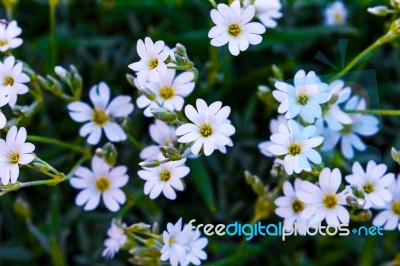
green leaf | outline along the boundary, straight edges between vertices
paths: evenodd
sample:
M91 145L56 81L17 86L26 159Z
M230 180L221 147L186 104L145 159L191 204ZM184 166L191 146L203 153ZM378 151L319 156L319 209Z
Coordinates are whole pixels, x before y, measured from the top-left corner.
M190 175L192 181L193 181L203 198L203 199L210 210L212 213L216 212L216 205L214 197L212 184L208 172L207 172L203 163L201 160L188 160L187 163L191 170Z

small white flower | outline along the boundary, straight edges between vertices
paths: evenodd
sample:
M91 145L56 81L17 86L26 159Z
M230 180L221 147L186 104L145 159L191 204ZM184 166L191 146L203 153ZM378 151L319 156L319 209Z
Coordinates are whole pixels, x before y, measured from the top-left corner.
M311 71L306 74L304 70L300 70L295 74L294 81L294 86L290 84L279 81L275 83L276 90L273 91L273 96L280 104L278 108L278 112L285 115L285 119L291 119L299 115L305 122L312 123L314 122L315 118L320 118L322 115L322 110L320 105L327 102L330 98L330 93L328 92L329 86L321 81L318 76L316 76L315 72Z
M315 126L308 126L301 130L296 120L289 120L288 125L282 124L279 125L279 133L272 134L270 138L273 144L269 145L268 150L270 153L276 156L284 156L284 163L283 163L285 171L290 175L294 172L299 174L302 170L311 171L311 167L308 160L316 164L320 164L322 160L320 155L314 148L318 146L323 142L324 138L319 136L315 137L317 129Z
M281 115L280 115L275 119L271 119L270 122L269 127L271 135L279 133L279 125L281 124L288 125L288 120ZM268 147L274 142L270 141L263 141L265 142L261 142L258 146L259 149L262 154L268 157L272 157L275 156L268 151Z
M89 135L87 142L92 145L98 144L102 134L102 130L104 130L105 134L109 141L116 142L126 140L127 137L123 129L119 124L115 122L115 118L125 118L130 114L131 114L134 108L130 96L118 96L110 102L110 90L106 83L102 82L97 85L93 86L90 91L90 99L94 106L94 108L92 108L87 104L81 101L73 102L68 105L69 114L74 121L79 122L87 122L80 128L80 136L85 137Z
M126 224L119 224L119 222L115 219L113 219L111 223L111 227L107 230L108 239L106 239L104 243L105 247L105 248L102 253L102 256L108 258L113 258L115 254L119 252L119 251L124 245L126 243L128 239L123 230L124 227L126 227Z
M280 11L282 7L280 0L255 0L252 4L252 0L245 0L244 3L244 7L246 7L251 4L255 5L256 12L256 16L266 28L274 28L277 26L277 22L274 20L278 19L282 17L282 13Z
M78 167L70 181L71 186L77 189L83 189L77 196L75 201L78 206L84 205L84 210L88 211L96 208L100 202L101 196L105 205L109 210L114 212L119 210L121 204L125 203L126 197L121 188L127 184L129 178L127 174L127 167L123 166L119 166L111 168L106 162L97 156L93 156L91 164L91 170L85 167Z
M9 87L7 86L8 87L0 88L0 107L2 107L8 104L10 100ZM0 109L0 129L3 129L7 123L7 119L4 114L3 114Z
M189 227L182 228L182 218L180 218L176 224L168 223L167 226L167 230L163 232L163 239L164 245L161 250L161 261L165 261L169 260L170 264L173 266L177 266L178 264L185 265L187 256L186 252L187 244L190 240L190 232L186 229Z
M295 222L303 226L307 226L307 221L301 219L301 215L306 206L306 204L297 198L296 192L300 190L300 185L301 187L302 180L296 177L294 184L294 189L288 180L284 182L283 189L284 196L279 196L275 201L275 205L277 205L275 212L280 217L284 218L284 226L292 226ZM304 232L304 228L299 228L299 232L302 233Z
M197 230L191 230L193 231L189 232L190 236L189 241L186 245L185 249L186 251L186 259L184 264L181 265L187 265L191 264L196 265L201 265L201 260L206 260L207 258L207 254L203 249L207 246L208 242L207 238L203 237L201 237L201 233ZM189 230L188 229L186 225L183 231Z
M345 190L337 194L337 192L341 184L342 178L340 171L336 168L332 170L326 168L321 171L319 178L319 187L308 181L302 181L300 190L296 192L296 195L299 199L307 204L301 215L301 219L309 220L309 224L313 226L318 225L325 219L328 225L333 225L338 226L341 224L348 224L350 217L349 212L341 205L346 205L346 197Z
M172 200L176 199L176 194L174 190L182 191L184 188L181 179L188 175L191 170L186 166L184 164L186 160L184 158L183 160L164 163L159 166L152 168L148 168L144 170L140 170L138 174L140 178L146 181L144 187L144 193L152 199L154 199L159 196L162 192L166 198Z
M400 231L400 175L398 175L396 180L392 184L388 186L388 190L392 193L392 201L386 204L382 211L373 219L373 225L381 227L385 230L394 230L398 227Z
M8 103L10 107L14 107L17 101L18 95L26 94L29 90L28 87L24 84L30 81L29 77L23 71L23 64L20 62L16 63L14 56L9 56L3 61L5 62L0 63L0 90L4 89L5 87L9 87L9 92L10 98Z
M158 82L150 82L143 85L155 93L157 97L157 101L164 107L168 109L173 110L181 111L184 104L184 97L186 97L193 91L195 84L193 80L194 76L193 72L184 72L180 74L175 77L176 71L172 69L168 69L166 75L160 75L160 78ZM145 108L144 115L148 117L152 117L151 108L154 107L159 107L156 103L149 100L145 95L140 95L137 100L137 104L139 108Z
M165 159L163 155L162 155L160 151L159 146L169 146L173 144L176 140L175 127L170 126L166 123L159 120L155 120L155 123L150 125L149 132L150 136L154 142L159 145L151 145L144 148L140 153L140 158L145 160L152 159Z
M255 7L251 4L242 11L240 5L240 1L234 1L230 6L223 4L218 4L217 9L211 10L210 14L213 21L216 25L209 31L208 36L211 40L211 45L219 47L229 43L229 50L231 54L237 56L240 52L248 49L249 44L255 45L260 44L263 38L259 35L264 33L266 29L261 23L255 22L250 22L253 18L255 14Z
M229 145L231 141L229 137L235 133L235 128L231 125L229 120L227 119L230 113L231 109L228 105L221 108L223 104L219 101L215 102L208 106L205 101L201 99L197 99L196 104L197 110L191 105L187 105L185 108L185 114L192 123L187 123L177 128L176 133L177 136L181 136L177 142L186 143L194 142L190 149L194 155L198 155L203 147L204 155L208 156L212 154L214 150L219 148L221 146Z
M22 32L21 28L19 28L16 21L12 21L9 23L5 22L7 21L2 20L0 24L0 51L2 52L19 47L23 42L22 38L17 38L21 33Z
M336 1L327 7L324 11L325 20L325 24L330 25L342 25L346 23L347 15L348 17L348 12L344 4L340 1Z
M14 126L7 132L6 140L0 139L0 171L1 183L6 186L11 180L11 183L15 183L17 181L19 174L19 165L24 165L28 164L34 160L35 156L33 153L35 147L32 143L26 142L27 134L26 130L23 126L18 130L16 126Z
M341 141L340 147L342 153L345 158L350 159L354 157L354 149L362 151L366 149L366 145L362 141L358 135L365 136L371 136L377 133L379 129L379 120L375 116L362 114L350 114L351 120L352 118L352 123L347 125L343 125L343 128L339 131L335 131L328 129L328 128L324 130L323 135L325 139L324 144L321 149L325 151L331 150ZM366 110L366 104L365 100L360 98L354 95L345 105L344 110Z
M346 181L351 185L355 185L364 191L366 203L365 204L364 209L368 209L372 207L382 207L388 202L392 200L392 196L387 188L394 180L394 173L389 173L385 174L387 170L387 166L383 164L377 165L374 161L370 160L367 165L365 173L359 162L355 162L352 167L352 174L345 177Z
M168 48L165 47L164 41L156 41L155 43L147 36L144 43L141 39L138 40L137 45L137 52L141 59L140 61L130 64L128 67L137 73L139 84L143 85L147 81L154 82L158 82L160 78L160 75L165 75L167 71L167 67L165 62L168 57L170 52Z
M329 84L329 91L332 95L331 99L328 103L324 110L323 110L321 118L317 119L316 125L320 123L320 127L324 127L325 123L331 130L335 130L337 131L343 129L343 125L347 125L353 123L350 115L342 111L340 104L341 104L347 101L351 94L351 87L344 87L344 81L338 80ZM331 103L332 100L336 102Z

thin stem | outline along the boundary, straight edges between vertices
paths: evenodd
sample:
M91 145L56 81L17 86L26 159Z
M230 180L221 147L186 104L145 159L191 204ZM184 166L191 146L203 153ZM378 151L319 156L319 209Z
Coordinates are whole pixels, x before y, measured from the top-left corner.
M347 113L364 114L373 114L385 116L400 116L400 110L346 110Z
M50 67L54 67L57 61L57 53L56 34L56 4L54 4L50 1L49 9L50 21L50 42L51 50L52 66Z
M388 42L396 38L397 35L394 34L389 31L388 33L381 37L376 41L364 50L351 61L348 65L332 78L332 81L340 78L348 72L356 65L362 61L368 54L370 54L380 46L387 42Z
M38 142L50 144L54 145L67 149L80 153L85 156L86 156L89 154L88 150L87 150L75 145L67 143L64 142L59 140L46 137L30 135L27 138L28 141Z
M213 8L217 8L217 4L216 4L215 0L209 0L209 1L213 7Z
M142 148L141 144L136 140L137 139L130 134L128 134L127 133L128 139L133 145L137 150L141 150Z

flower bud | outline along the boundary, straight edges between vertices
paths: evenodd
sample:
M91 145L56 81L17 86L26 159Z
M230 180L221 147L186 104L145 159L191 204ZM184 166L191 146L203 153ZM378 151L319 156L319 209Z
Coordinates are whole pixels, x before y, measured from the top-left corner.
M394 34L395 35L399 35L400 33L400 19L398 19L393 22L392 23L390 26L390 33Z
M365 199L357 198L352 196L348 196L347 195L346 200L347 205L348 205L355 209L362 209L364 206L366 202Z
M156 94L150 89L145 87L144 88L140 90L143 94L144 96L145 94L146 98L153 102L153 100L154 102L157 98Z
M159 148L163 156L174 161L177 161L182 159L182 156L176 148L172 146L165 146L167 147L160 146Z
M147 161L140 162L139 165L144 168L152 168L160 166L160 164L161 164L159 160L145 160Z
M16 214L25 219L27 219L31 217L31 211L29 206L27 202L21 198L19 196L15 201L13 205L13 208L16 213Z
M391 153L392 159L396 162L400 164L400 156L398 151L393 147L392 146Z
M400 9L400 0L391 0L390 2L391 6L397 9Z
M177 43L176 46L176 55L179 55L183 57L187 57L187 52L185 46L179 43Z
M379 6L371 7L370 7L366 10L370 13L377 16L386 16L389 12L390 14L390 11L386 6L382 5Z
M359 187L353 185L352 187L351 185L351 189L354 197L362 199L365 199L365 195L364 190Z
M136 87L135 81L134 83L135 78L134 76L130 74L126 74L126 79L129 84L134 87Z
M103 152L103 158L106 163L111 166L111 167L115 165L117 159L118 153L116 147L111 143L106 143L103 148L102 150Z
M67 70L60 66L56 66L54 69L54 71L61 79L65 80L67 78L68 72Z
M158 107L156 108L151 108L151 112L154 116L156 118L164 122L169 123L173 123L177 121L177 117L176 113L166 108L162 107Z
M282 70L276 65L274 63L271 67L273 75L274 75L276 79L281 80L283 80L283 74Z

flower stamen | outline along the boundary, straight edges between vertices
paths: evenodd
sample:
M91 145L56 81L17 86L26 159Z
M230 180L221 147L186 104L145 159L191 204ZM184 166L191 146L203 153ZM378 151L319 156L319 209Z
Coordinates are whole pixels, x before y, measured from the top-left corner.
M92 116L92 120L96 125L101 126L105 125L109 120L109 118L106 113L102 110L95 108Z
M213 128L207 123L205 123L200 129L200 133L203 137L207 137L211 136L213 132Z
M148 63L148 67L151 69L155 69L158 65L158 59L156 58L152 58Z
M171 98L175 95L175 89L174 91L173 87L164 87L160 89L160 97L165 100L167 100Z
M288 153L292 156L296 156L300 154L301 152L301 146L297 143L292 143L288 148Z
M324 207L328 209L332 209L336 207L338 204L338 200L336 195L334 194L325 194L324 198L323 199L323 203Z
M241 27L237 24L231 24L228 28L228 30L229 34L235 37L239 36L241 32Z
M110 188L110 182L108 178L104 177L101 177L97 180L95 185L97 190L102 193L106 191Z
M160 172L160 180L166 182L171 178L171 172L168 170L162 170L164 171Z
M295 213L299 213L303 211L304 207L304 203L301 201L297 199L296 199L294 200L293 200L292 204L292 208Z

